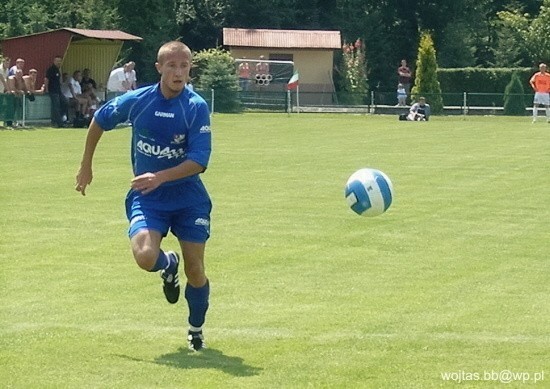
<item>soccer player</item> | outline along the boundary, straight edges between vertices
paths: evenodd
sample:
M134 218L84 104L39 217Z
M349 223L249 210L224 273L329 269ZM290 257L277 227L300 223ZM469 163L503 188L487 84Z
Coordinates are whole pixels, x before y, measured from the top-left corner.
M542 62L539 66L539 72L537 72L532 76L530 80L530 84L535 92L534 98L533 109L533 123L537 122L538 110L539 105L544 105L545 109L546 116L547 122L550 122L550 74L546 71L548 66Z
M179 255L172 251L165 252L160 248L162 240L170 230L178 238L183 256L185 274L187 278L185 293L189 311L188 347L196 351L205 347L202 329L209 304L209 282L205 273L204 260L205 244L210 234L210 213L212 205L208 194L198 175L206 170L211 151L211 138L209 112L206 102L197 94L186 88L192 61L191 51L184 43L173 41L165 44L159 49L155 66L160 75L160 82L151 86L131 91L112 100L97 110L89 127L80 168L76 177L76 190L85 195L86 188L92 181L92 160L97 145L104 131L113 129L117 124L129 121L132 125L131 157L134 175L126 199L126 210L129 221L129 234L133 255L139 267L150 272L160 271L165 297L171 305L178 301L180 290L178 275Z

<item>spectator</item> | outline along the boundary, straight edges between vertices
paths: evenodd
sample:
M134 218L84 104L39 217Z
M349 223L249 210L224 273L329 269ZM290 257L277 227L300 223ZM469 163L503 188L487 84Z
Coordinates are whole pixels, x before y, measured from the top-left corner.
M100 104L100 100L97 94L97 84L95 80L91 78L91 74L90 69L87 68L82 71L82 78L80 82L82 93L89 101L89 111L90 115L98 108Z
M13 66L9 69L8 76L14 76L16 72L17 69L19 69L22 71L24 71L25 61L24 59L18 58L16 61L16 65Z
M16 119L21 119L23 115L23 97L29 94L29 92L26 86L23 76L23 71L20 69L16 69L15 73L16 74L8 77L8 87L11 93L15 94L15 115L14 115ZM14 122L7 122L8 126L12 126ZM20 126L20 122L16 122L16 126Z
M63 115L67 110L67 101L61 91L61 73L60 69L62 62L62 56L55 56L52 65L47 69L45 81L45 92L49 94L51 102L51 117L52 125L59 127L66 127L63 119Z
M431 113L430 105L426 103L425 97L419 97L418 101L411 106L407 120L414 121L428 121Z
M399 83L397 89L397 94L398 106L406 106L407 93L403 85L404 84Z
M250 78L250 67L248 62L241 62L238 67L239 85L243 91L247 91L249 90Z
M125 65L124 70L127 83L128 87L128 90L133 90L137 89L137 78L135 68L135 62L131 61Z
M40 89L37 89L36 84L37 70L35 69L30 69L28 75L23 76L24 81L28 91L32 94L44 94L45 86L46 85L42 84Z
M4 57L2 63L0 67L0 93L8 93L9 89L7 83L10 64L11 61L9 57Z
M547 71L547 65L542 62L539 66L539 72L533 74L530 80L530 84L535 92L534 98L532 120L534 124L537 120L539 104L545 106L546 116L547 122L550 122L550 75Z
M269 65L267 62L263 62L265 61L265 57L262 55L260 55L259 60L261 61L256 64L256 74L262 75L266 75L269 74Z
M133 85L135 85L135 72L133 68L133 62L129 62L123 66L115 69L111 71L108 81L107 86L107 91L118 92L127 92L128 90L132 90ZM127 77L133 77L133 80Z
M72 77L69 76L68 73L63 73L62 84L61 89L63 94L67 100L69 107L74 109L77 118L83 117L87 114L88 104L88 100L83 96L79 81L82 73L78 70L74 72Z
M401 66L398 68L397 72L399 77L398 78L398 82L402 84L403 85L407 95L411 94L410 93L410 90L412 75L410 70L405 59L404 59L402 60L401 61Z
M85 68L82 72L82 79L80 83L81 87L83 91L86 89L86 85L90 85L91 87L94 92L94 94L97 89L97 85L96 81L92 78L91 77L91 72L89 68Z

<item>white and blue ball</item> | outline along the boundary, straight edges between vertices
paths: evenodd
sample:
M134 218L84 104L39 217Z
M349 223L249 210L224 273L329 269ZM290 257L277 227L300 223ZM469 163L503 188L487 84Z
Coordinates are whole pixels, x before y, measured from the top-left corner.
M353 211L362 216L371 217L380 215L386 211L391 205L393 198L393 187L391 181L388 176L379 170L368 168L363 168L353 173L349 178L346 184L345 191L345 196L349 206Z

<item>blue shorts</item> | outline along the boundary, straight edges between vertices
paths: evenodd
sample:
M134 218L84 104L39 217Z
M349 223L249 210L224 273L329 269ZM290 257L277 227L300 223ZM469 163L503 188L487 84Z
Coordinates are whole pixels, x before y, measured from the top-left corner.
M131 239L140 229L146 229L158 231L164 238L170 230L179 240L197 243L205 243L210 236L210 215L212 207L210 199L207 195L200 201L193 201L192 204L181 204L178 206L166 207L166 201L164 201L160 207L147 195L143 195L131 190L126 197L126 211L128 219L130 223L128 233ZM166 200L166 194L174 191L169 189L162 194L163 200ZM154 192L163 190L163 188L159 188Z

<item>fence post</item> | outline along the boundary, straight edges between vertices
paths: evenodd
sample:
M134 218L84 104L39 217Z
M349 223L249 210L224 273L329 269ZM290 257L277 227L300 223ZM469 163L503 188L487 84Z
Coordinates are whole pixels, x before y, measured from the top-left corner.
M215 105L214 106L215 95L213 87L211 90L211 115L213 115L214 111L214 107Z
M374 91L371 90L370 97L371 101L370 106L370 110L369 108L370 113L374 113L374 104L375 98Z
M467 97L467 92L463 92L463 115L467 115L468 114Z
M26 112L26 96L24 93L22 96L22 120L21 124L23 128L25 126Z

